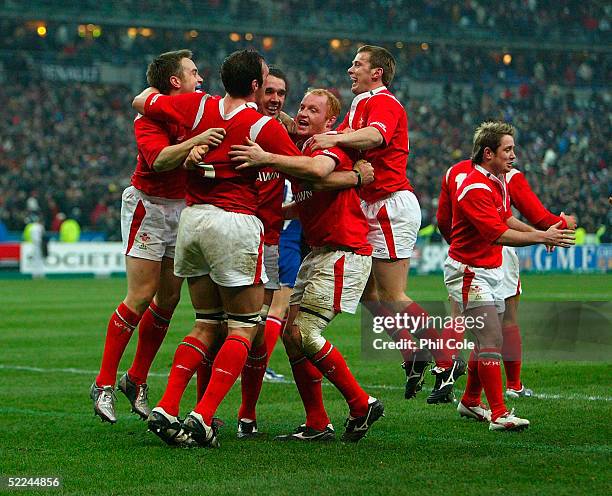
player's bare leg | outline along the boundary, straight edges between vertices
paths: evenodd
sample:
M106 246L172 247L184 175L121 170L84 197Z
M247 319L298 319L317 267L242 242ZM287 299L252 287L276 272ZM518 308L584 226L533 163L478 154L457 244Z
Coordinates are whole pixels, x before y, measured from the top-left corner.
M522 355L522 342L518 320L518 311L520 296L518 294L505 300L505 310L502 326L503 341L502 354L506 378L506 396L513 398L529 397L533 395L533 391L527 388L522 384L521 377Z
M257 324L260 320L259 312L263 301L263 285L256 286L228 287L217 286L222 303L227 316L228 334L213 363L213 371L207 388L203 396L194 409L187 417L183 425L186 430L190 432L192 438L201 445L214 447L218 446L215 430L213 426L213 416L220 403L229 391L242 371L251 348L251 344L257 332Z
M170 372L166 389L161 399L148 418L149 429L157 435L168 444L184 444L189 443L187 437L182 431L178 417L181 399L190 380L204 362L213 362L210 350L215 344L218 336L222 331L222 327L225 317L220 296L215 285L208 276L188 278L188 285L196 319L190 332L177 347Z

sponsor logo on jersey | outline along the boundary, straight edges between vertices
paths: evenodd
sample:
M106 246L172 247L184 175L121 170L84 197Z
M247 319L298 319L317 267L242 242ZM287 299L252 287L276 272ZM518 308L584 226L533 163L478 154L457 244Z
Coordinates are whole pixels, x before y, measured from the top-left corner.
M298 203L305 201L311 198L313 194L311 190L306 190L298 192L295 196L295 201Z
M278 171L259 171L257 180L261 182L272 181L270 180L279 179L280 175Z

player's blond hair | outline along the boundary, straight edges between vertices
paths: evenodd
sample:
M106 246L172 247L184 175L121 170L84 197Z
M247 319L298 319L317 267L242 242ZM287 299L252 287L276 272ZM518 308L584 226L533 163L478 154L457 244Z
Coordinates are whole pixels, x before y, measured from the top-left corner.
M396 61L392 54L389 51L382 47L370 45L363 45L357 51L357 53L365 52L369 53L369 59L370 67L374 69L379 68L383 69L382 81L385 86L389 86L392 82L396 71Z
M327 102L328 106L326 116L327 120L332 117L338 117L340 113L341 108L341 104L339 99L332 93L328 90L320 88L314 88L307 91L305 96L311 94L319 96L323 96L327 97Z
M478 126L474 134L473 142L472 159L473 163L481 164L483 160L484 152L488 146L494 153L500 145L503 136L508 135L514 137L515 133L515 128L509 123L498 121L485 121Z

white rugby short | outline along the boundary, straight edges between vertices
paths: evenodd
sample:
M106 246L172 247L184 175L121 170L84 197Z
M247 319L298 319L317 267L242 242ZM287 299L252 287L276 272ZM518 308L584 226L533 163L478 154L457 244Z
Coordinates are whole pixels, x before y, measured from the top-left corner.
M205 204L186 207L181 215L177 239L174 272L178 277L193 277L209 275L216 284L225 287L247 286L267 282L263 261L263 225L257 216L226 211L213 205Z
M268 278L268 282L265 285L265 289L272 290L276 290L280 289L279 270L279 245L272 245L264 244L264 265L266 274Z
M373 258L396 260L411 257L421 223L421 210L416 196L410 191L405 190L393 193L387 197L371 204L364 201L360 203L369 225L368 241L373 246Z
M503 313L505 309L504 299L502 292L503 268L488 269L468 266L447 256L444 266L444 281L450 296L459 306L461 312L481 306L495 306L498 313Z
M502 265L503 273L502 289L501 291L504 299L519 295L523 292L520 284L519 259L515 249L513 247L503 246L502 254L503 256L503 261Z
M290 299L290 304L305 304L311 307L318 307L338 313L342 312L355 313L369 276L371 268L371 257L357 254L349 251L334 250L325 248L314 248L304 259L300 267L293 292Z
M149 196L133 186L124 189L122 196L121 217L121 227L124 253L132 257L156 261L161 261L163 257L174 258L177 233L180 215L185 206L185 201L181 199L171 199Z

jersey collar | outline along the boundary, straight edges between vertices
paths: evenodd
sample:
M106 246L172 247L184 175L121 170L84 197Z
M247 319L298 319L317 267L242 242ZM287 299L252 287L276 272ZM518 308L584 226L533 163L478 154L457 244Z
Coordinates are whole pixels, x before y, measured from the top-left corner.
M221 116L224 120L228 120L232 118L236 115L243 110L247 108L251 108L257 111L257 105L253 102L247 102L241 105L236 108L231 112L229 114L225 114L224 102L224 98L219 99L219 112Z
M355 112L358 104L363 100L383 91L387 90L387 86L382 86L373 90L367 91L355 96L351 104L349 115L349 127L352 128L352 124Z
M496 176L492 173L488 171L479 164L473 164L474 169L478 171L490 180L496 183L500 188L502 192L503 200L503 204L506 205L507 189L505 180L503 181Z

